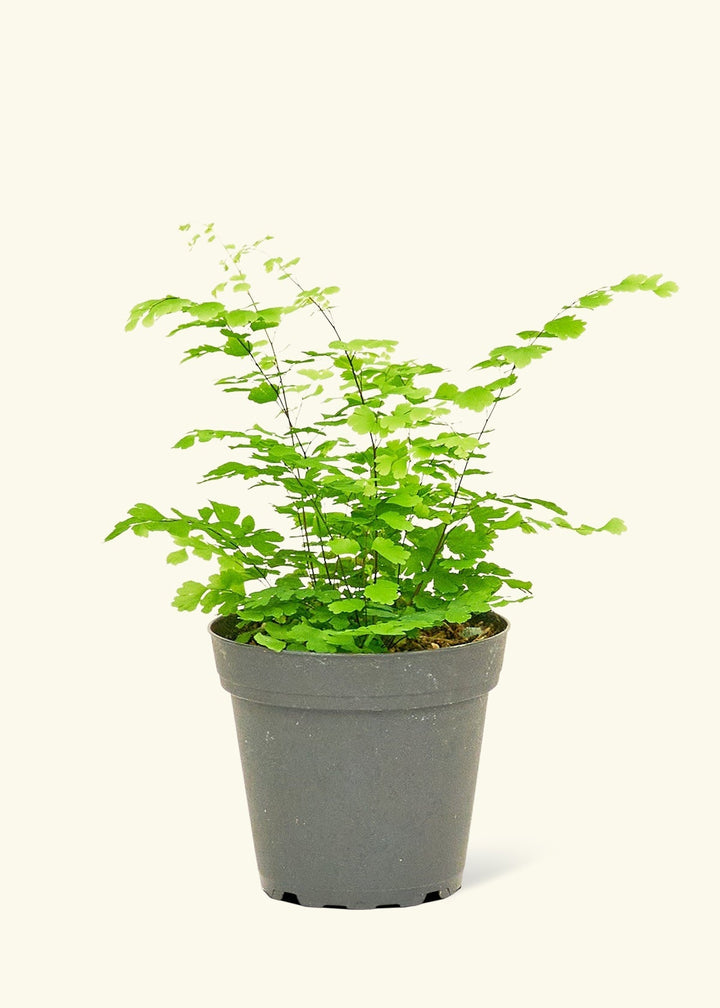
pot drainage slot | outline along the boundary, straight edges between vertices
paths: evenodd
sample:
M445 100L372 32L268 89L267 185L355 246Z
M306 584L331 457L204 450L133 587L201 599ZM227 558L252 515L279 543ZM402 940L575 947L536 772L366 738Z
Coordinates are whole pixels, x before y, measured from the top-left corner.
M436 901L441 899L439 891L432 891L428 892L423 901L425 903Z
M375 907L379 909L382 908L399 908L401 904L380 904Z
M296 894L291 892L283 892L281 899L286 902L294 904L300 905L300 902Z
M327 908L348 909L347 905L325 904L324 903L323 908Z

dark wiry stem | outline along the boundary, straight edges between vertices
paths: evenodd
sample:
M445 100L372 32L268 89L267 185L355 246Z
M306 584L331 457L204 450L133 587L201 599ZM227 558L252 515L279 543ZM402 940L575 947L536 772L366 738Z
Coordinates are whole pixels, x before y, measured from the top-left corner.
M452 519L443 523L438 541L425 570L424 576L418 583L410 600L411 604L430 579L429 574L434 563L444 546L448 530L454 519ZM450 512L454 508L462 483L471 460L475 458L475 454L471 453L466 460L456 484L450 504ZM499 401L504 398L503 393L504 386L499 389L486 417L478 436L479 442L485 432ZM579 306L580 299L569 305L563 306L550 321L554 321L564 312ZM537 332L528 345L532 346L544 333L544 328ZM509 378L517 369L517 365L513 364L505 377ZM598 291L605 288L597 288Z
M251 350L250 356L259 372L278 397L281 410L287 421L291 442L306 460L308 456L307 451L295 428L290 412L289 403L281 366L274 344L266 329L265 336L269 344L277 370L277 385L266 373ZM314 569L309 530L303 507L298 512L304 541L304 545L308 558L308 566L311 582L317 587L317 580ZM329 534L330 530L315 496L309 496L309 501L318 519L324 523ZM298 468L292 469L302 500L306 498L306 487ZM323 564L328 581L332 582L328 559L323 542L320 538L319 543ZM342 581L349 588L342 560L338 557L336 563ZM261 310L249 290L248 296L254 310L261 313ZM235 257L231 255L232 261L237 265ZM231 250L224 246L229 255Z
M344 354L349 364L354 383L362 405L366 404L363 385L354 365L354 356L349 351L328 311L314 297L308 296L310 303L314 304L331 327L337 339L342 345ZM378 489L377 444L373 435L370 431L369 436L372 455L371 472L374 488L375 506L377 510ZM373 551L373 581L377 581L378 571L378 556L377 551ZM285 274L303 294L304 288L287 270Z

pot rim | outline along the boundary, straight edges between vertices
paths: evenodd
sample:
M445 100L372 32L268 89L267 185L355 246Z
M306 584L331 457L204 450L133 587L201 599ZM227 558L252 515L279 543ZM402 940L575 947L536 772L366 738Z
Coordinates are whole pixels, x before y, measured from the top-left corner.
M388 710L438 706L483 696L497 683L505 647L508 621L496 615L501 628L490 637L444 648L393 652L315 652L288 650L277 652L252 644L239 644L218 634L218 622L226 617L218 617L209 625L213 648L222 686L235 697L262 703L319 710Z

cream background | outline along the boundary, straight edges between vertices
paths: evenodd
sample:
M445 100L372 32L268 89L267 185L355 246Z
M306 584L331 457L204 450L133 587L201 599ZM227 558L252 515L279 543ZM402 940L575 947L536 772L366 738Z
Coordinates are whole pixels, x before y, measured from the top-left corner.
M700 2L513 3L202 3L41 3L8 14L2 65L6 151L3 166L3 633L1 910L4 1003L12 1007L225 1006L296 999L319 1005L434 1004L451 998L500 1008L717 1005L717 655L718 84L716 7ZM216 422L233 406L155 332L122 333L129 305L167 291L203 293L201 258L188 255L176 226L211 219L231 241L276 234L278 252L301 255L307 280L342 286L337 319L347 334L394 332L413 355L466 365L585 291L635 271L662 272L682 287L670 302L637 293L595 313L588 333L523 373L522 394L498 411L491 460L495 487L562 501L581 522L622 515L631 529L625 537L509 536L495 555L535 581L535 601L508 611L512 626L504 672L490 700L464 888L449 901L392 913L324 913L269 901L257 883L229 701L217 683L202 614L179 615L169 604L180 571L162 566L165 543L124 538L106 547L101 538L137 499L163 506L193 504L212 449L173 454L168 447L188 428Z

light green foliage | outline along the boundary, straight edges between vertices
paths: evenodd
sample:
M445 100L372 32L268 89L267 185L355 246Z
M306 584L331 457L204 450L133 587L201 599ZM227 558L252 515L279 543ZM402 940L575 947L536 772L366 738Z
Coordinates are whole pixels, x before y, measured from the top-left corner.
M393 564L403 565L408 559L410 554L409 550L387 538L379 536L375 536L370 546L370 549Z
M303 287L293 272L299 260L274 256L263 260L264 274L284 284L284 304L265 306L255 298L247 262L271 237L246 245L223 245L222 278L205 302L169 295L137 304L130 313L127 331L171 320L168 335L201 338L183 351L184 362L214 353L234 371L215 382L224 392L245 395L236 430L193 429L174 445L182 450L215 440L223 441L233 456L204 474L206 483L239 477L242 506L211 500L193 516L172 508L167 515L146 503L135 504L106 538L132 531L143 538L156 531L170 536L175 547L166 559L172 566L198 558L214 564L207 579L184 581L172 603L183 612L198 609L238 617L238 641L252 641L271 650L384 651L396 641L445 622L464 623L472 616L529 597L532 585L488 559L499 535L513 529L528 534L559 527L581 534L624 532L624 522L614 517L600 527L572 524L563 508L547 500L491 491L483 465L487 427L498 403L512 394L519 371L550 353L552 341L578 338L587 326L582 314L610 304L618 293L644 291L668 298L678 286L658 275L635 274L577 299L539 329L519 331L516 342L496 347L472 368L490 372L488 381L465 388L431 377L444 373L440 365L396 358L397 340L382 338L343 340L333 320L331 300L339 287ZM298 310L318 314L332 329L332 339L320 348L299 349L276 341L276 329ZM281 530L260 528L244 508L250 491L261 486L281 490L280 503L273 504ZM189 246L217 240L212 223L189 237ZM457 429L467 412L475 414L472 431ZM240 297L240 304L218 300Z
M364 590L365 597L377 603L392 604L397 597L399 589L398 583L384 578L381 578L376 581L367 584Z

